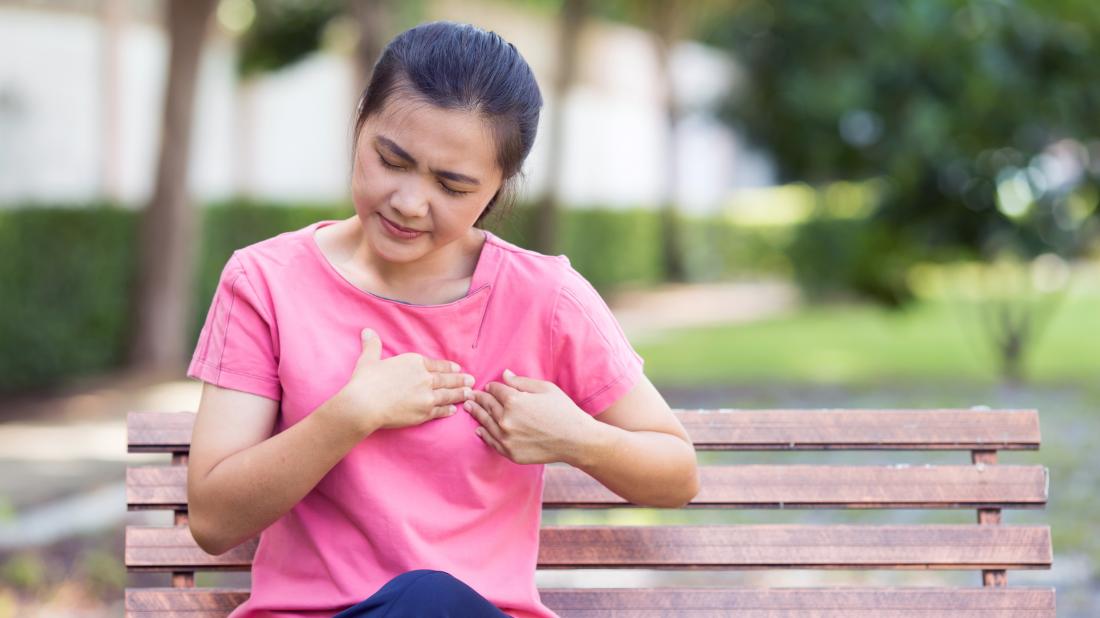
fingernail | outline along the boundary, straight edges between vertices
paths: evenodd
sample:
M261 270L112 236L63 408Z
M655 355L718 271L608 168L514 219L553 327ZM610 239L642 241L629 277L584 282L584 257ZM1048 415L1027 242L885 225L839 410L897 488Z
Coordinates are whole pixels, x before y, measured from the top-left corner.
M458 372L462 370L459 364L452 362L451 364L454 372Z
M504 369L504 376L508 378L512 378L516 375L508 369Z
M464 379L464 383L468 386L472 387L475 383L475 379L474 377L470 375L466 375Z
M463 387L463 396L465 399L469 399L472 395L471 389L467 387Z
M472 404L468 401L467 401L462 404L464 409L465 408L468 412L472 410Z

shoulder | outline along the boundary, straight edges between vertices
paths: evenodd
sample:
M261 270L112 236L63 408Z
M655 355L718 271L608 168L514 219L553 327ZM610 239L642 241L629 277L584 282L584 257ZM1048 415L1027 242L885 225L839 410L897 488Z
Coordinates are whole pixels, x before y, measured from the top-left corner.
M510 290L525 294L529 298L540 297L552 300L559 294L563 287L573 287L587 284L582 275L573 269L567 255L548 255L516 245L490 233L487 240L497 248L501 256L501 285L505 285Z
M226 268L236 268L242 270L254 285L261 285L272 278L285 277L293 270L305 263L304 259L309 257L310 250L309 243L314 243L313 232L318 223L313 223L299 229L287 231L253 243L235 250L229 259Z

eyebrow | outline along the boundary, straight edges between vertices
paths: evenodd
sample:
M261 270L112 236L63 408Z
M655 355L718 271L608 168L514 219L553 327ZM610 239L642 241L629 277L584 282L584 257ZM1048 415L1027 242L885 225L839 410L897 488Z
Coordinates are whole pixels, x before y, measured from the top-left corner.
M411 165L417 165L417 161L408 153L393 141L388 138L380 135L376 137L376 141L397 156L403 159ZM441 177L459 182L480 186L480 181L475 178L466 175L451 171L431 169L431 172Z

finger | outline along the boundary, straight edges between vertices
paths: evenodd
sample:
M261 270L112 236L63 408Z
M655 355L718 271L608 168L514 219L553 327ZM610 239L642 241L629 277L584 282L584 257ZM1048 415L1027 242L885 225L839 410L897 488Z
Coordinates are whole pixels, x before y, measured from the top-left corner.
M381 355L382 345L380 338L371 328L365 328L360 332L362 350L361 355L358 361L359 364L366 364L378 361Z
M462 388L442 389L433 389L434 399L434 405L460 404L472 397L472 390L468 387L460 387Z
M482 407L477 404L473 399L463 404L464 409L477 420L483 430L486 430L499 443L503 444L503 433L492 416Z
M527 392L542 392L546 386L546 382L542 380L517 375L506 368L503 375L506 385L510 386L520 391Z
M480 438L501 455L507 458L508 456L501 444L490 435L488 433L484 428L480 427L475 430Z
M488 413L492 418L496 424L499 424L503 416L503 407L494 396L487 392L474 390L471 400L474 402Z
M432 388L451 388L472 387L475 383L475 379L473 375L462 373L432 373Z
M424 366L429 371L443 373L454 372L456 373L462 370L459 364L452 361L439 359L435 359L424 357Z
M490 382L482 389L491 394L499 401L503 404L507 403L511 398L520 393L521 392L505 384L497 382Z
M451 405L437 406L432 409L432 418L439 418L451 416L458 411L457 404L449 404Z

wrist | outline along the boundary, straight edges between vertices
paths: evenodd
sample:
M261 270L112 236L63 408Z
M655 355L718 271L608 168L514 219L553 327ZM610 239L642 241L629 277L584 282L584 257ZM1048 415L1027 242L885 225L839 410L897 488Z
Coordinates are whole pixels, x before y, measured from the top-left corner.
M360 400L354 397L349 397L345 391L341 390L318 409L315 413L321 413L321 417L329 424L332 425L345 434L354 434L358 440L362 440L378 429L377 416L364 410L352 410L354 402Z
M596 468L614 452L618 439L619 428L600 421L582 411L588 420L582 424L582 429L573 444L573 448L569 449L562 461L572 466L587 472Z

